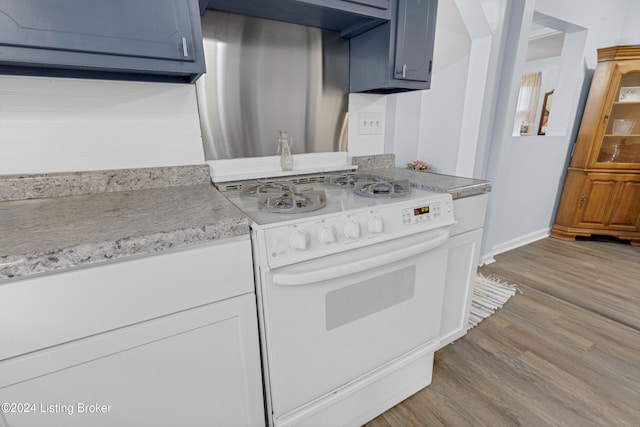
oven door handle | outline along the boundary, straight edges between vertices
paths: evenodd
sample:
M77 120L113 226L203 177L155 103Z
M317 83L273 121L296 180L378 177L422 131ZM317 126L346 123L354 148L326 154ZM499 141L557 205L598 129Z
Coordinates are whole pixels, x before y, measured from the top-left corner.
M351 262L345 263L322 269L312 268L305 270L298 269L298 271L292 272L276 272L272 274L272 282L277 285L294 286L307 285L333 279L379 267L412 257L438 247L448 242L450 237L448 230L438 234L438 236L428 240L396 250L390 253L384 253L380 255Z

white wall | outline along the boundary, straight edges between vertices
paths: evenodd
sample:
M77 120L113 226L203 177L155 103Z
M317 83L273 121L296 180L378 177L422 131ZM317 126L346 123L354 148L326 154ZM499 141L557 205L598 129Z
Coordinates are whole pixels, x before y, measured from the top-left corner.
M583 1L515 0L511 5L510 25L501 74L503 89L499 94L499 106L496 110L487 174L493 185L487 217L482 253L485 260L490 260L493 255L547 236L554 221L559 194L562 188L568 160L579 123L592 69L596 66L596 48L622 44L622 29L628 13L629 2L622 0L604 3L594 0ZM533 12L545 14L554 24L563 23L567 34L559 69L553 107L550 118L547 136L511 137L511 131L520 76L526 69L523 54Z
M597 49L625 43L636 44L640 43L640 28L638 24L640 20L640 9L637 4L638 0L609 0L605 1L599 0L537 0L533 2L537 11L563 21L588 29L584 52L586 64L589 69L595 69L597 61Z
M385 137L385 153L394 153L396 157L396 166L403 167L410 161L416 160L418 149L418 141L420 130L421 122L418 118L421 110L421 91L412 91L388 96L387 109L387 131Z
M461 137L463 117L465 106L467 90L467 76L469 68L469 57L467 56L451 64L434 76L432 90L421 92L421 115L417 154L414 159L406 159L410 161L420 159L434 165L434 171L447 174L455 174L458 162L458 142Z
M13 76L0 76L0 174L37 173L65 171L92 170L197 164L204 163L202 144L194 85Z
M629 1L626 17L626 20L622 29L622 34L620 38L620 44L632 45L640 43L639 39L640 37L640 31L638 21L640 18L640 1Z

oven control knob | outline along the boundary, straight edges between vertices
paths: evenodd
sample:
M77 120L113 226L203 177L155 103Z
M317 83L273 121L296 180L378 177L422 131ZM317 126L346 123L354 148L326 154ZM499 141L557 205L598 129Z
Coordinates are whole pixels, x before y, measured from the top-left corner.
M369 219L367 224L367 228L369 232L373 234L377 234L382 233L384 228L382 219L380 217L374 216Z
M343 229L345 237L349 239L356 239L360 237L360 226L358 222L353 220L349 220L344 226L344 229Z
M331 244L336 242L336 233L334 228L330 226L324 226L318 229L318 240L323 244Z
M305 251L308 247L310 238L309 233L303 230L295 230L290 236L289 241L291 248L297 251Z

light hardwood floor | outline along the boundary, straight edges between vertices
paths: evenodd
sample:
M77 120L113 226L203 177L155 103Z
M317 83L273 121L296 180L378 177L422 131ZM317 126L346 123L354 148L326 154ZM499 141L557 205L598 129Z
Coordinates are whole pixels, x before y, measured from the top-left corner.
M568 242L548 238L497 256L496 262L480 269L483 274L492 275L517 285L522 292L509 300L505 306L459 340L436 352L432 384L370 422L366 427L456 426L640 426L640 249L624 243L591 241Z

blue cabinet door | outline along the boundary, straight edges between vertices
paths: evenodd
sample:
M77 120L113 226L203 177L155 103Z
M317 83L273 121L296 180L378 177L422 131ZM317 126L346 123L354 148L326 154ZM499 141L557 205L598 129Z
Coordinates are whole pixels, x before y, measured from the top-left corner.
M387 9L389 6L389 0L295 0L298 1L341 10L353 11L353 4L380 9ZM363 13L367 12L367 8L362 8L359 10ZM377 13L374 11L368 11L371 13Z
M394 78L399 79L429 82L431 74L433 52L436 11L437 2L430 0L399 0L396 20L397 24L396 29Z
M30 67L92 71L179 75L198 75L204 72L204 66L197 0L0 0L0 64L10 71L12 66L22 67L22 72Z
M437 5L437 0L391 0L390 5L392 20L358 35L350 40L350 92L369 92L390 93L430 88Z

